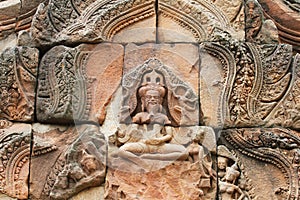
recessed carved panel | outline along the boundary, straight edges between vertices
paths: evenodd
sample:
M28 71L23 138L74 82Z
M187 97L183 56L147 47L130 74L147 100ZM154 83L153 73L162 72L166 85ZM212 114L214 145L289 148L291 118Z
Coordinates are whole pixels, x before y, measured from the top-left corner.
M235 188L239 195L243 195L249 199L297 199L299 191L299 148L300 140L298 132L281 128L257 129L234 129L222 131L220 143L228 147L218 146L218 174L224 171L224 176L219 183L219 187L220 195L231 195L227 191ZM230 179L230 174L237 178L235 179ZM222 190L225 185L227 190ZM227 166L225 172L223 166ZM227 156L223 156L225 151Z
M75 48L71 48L63 46L58 46L48 51L41 61L37 95L37 117L39 121L51 123L74 123L74 121L92 121L102 123L105 118L106 112L105 108L111 98L111 96L120 84L122 75L123 57L123 46L115 44L100 44L96 45L81 45Z
M36 81L38 62L38 58L39 54L38 50L34 48L22 47L7 48L0 56L0 118L4 118L9 120L20 121L34 121L34 109L35 93Z
M122 84L123 94L122 106L120 116L121 123L134 123L139 120L141 125L145 120L153 115L154 118L159 115L161 116L159 121L154 120L153 123L172 125L178 126L179 125L197 125L200 120L200 114L198 98L197 94L194 89L176 75L172 70L159 60L155 58L151 58L141 65L131 70L123 76ZM154 107L151 106L153 100L148 98L148 97L152 91L156 91L157 97ZM149 123L151 124L153 120L149 119ZM161 119L165 117L165 121Z
M74 127L58 127L46 125L35 124L33 125L34 143L32 154L30 187L31 199L67 199L88 188L99 186L104 183L106 168L106 143L103 134L100 134L99 127L92 125L82 125Z

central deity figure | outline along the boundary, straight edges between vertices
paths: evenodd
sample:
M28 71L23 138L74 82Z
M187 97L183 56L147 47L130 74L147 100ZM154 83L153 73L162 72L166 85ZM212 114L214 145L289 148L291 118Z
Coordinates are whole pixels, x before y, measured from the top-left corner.
M148 166L144 159L157 160L183 160L187 159L188 155L186 148L182 145L169 143L173 137L173 128L165 125L171 125L171 120L169 119L163 106L163 101L166 94L166 90L163 83L164 77L154 70L144 74L142 83L138 90L138 95L141 101L141 111L133 116L132 121L134 123L128 126L127 130L123 131L119 130L118 135L119 141L125 144L119 148L119 156L123 157L142 167Z

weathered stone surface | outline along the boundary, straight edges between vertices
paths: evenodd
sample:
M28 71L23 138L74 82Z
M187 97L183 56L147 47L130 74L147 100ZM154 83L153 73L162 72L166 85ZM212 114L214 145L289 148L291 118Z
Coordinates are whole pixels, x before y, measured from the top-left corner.
M0 53L4 52L6 50L4 49L10 48L16 46L17 42L17 37L15 33L13 33L8 35L7 36L7 37L0 40Z
M32 154L30 180L30 189L31 199L67 199L88 188L99 186L104 183L106 168L106 143L103 134L100 133L98 127L94 125L82 125L74 127L57 127L38 124L34 124L33 127L34 140Z
M121 0L106 2L108 1L77 1L78 5L75 4L70 0L57 1L51 0L48 5L41 4L33 20L32 34L33 38L38 46L43 45L51 45L59 43L63 43L67 44L83 42L109 41L122 42L136 42L155 41L155 4L154 0Z
M219 186L220 196L225 198L235 194L238 196L242 195L250 199L260 199L264 200L273 199L297 199L299 191L299 157L300 143L299 132L289 130L281 128L255 129L245 128L241 129L232 129L221 132L221 137L220 144L225 144L218 147L218 164ZM233 191L233 193L226 192Z
M28 122L33 121L34 117L34 111L35 91L39 52L36 48L20 47L13 47L5 50L0 56L0 118L4 118L10 120L20 121L24 121Z
M284 43L288 43L291 44L296 51L300 52L300 4L298 0L259 0L259 2L263 8L264 14L267 18L272 20L278 28L280 41Z
M123 57L123 46L116 44L109 44L104 43L96 45L81 45L75 48L71 48L63 46L57 46L50 50L43 58L41 62L37 95L37 119L42 122L55 123L72 123L75 121L92 121L102 123L105 117L106 113L105 109L110 100L112 95L119 85L122 77Z
M216 191L216 176L214 168L215 164L215 156L216 145L214 131L208 127L183 127L179 128L163 127L156 124L151 130L151 125L147 125L147 128L141 126L137 127L133 125L120 125L116 133L109 136L108 161L109 168L106 180L106 184L105 199L117 199L121 198L128 199L133 199L137 198L146 199L185 199L189 196L189 199L214 199ZM155 141L162 141L159 143L152 143ZM169 141L165 140L169 136Z
M148 44L138 46L134 44L128 44L125 48L124 74L122 83L124 99L121 118L121 121L128 119L128 114L133 116L135 109L139 109L137 103L140 101L137 92L139 87L147 82L160 83L165 88L166 92L165 99L162 103L164 108L168 114L173 125L198 125L200 116L198 97L198 93L199 85L198 81L199 73L199 50L197 45L189 44L164 45ZM145 78L149 70L154 70L157 75L153 74L150 78ZM128 96L130 96L130 102L128 102ZM128 112L127 105L130 109L129 114Z
M299 113L297 100L299 95L298 92L299 55L293 56L292 47L289 45L256 45L249 43L237 43L231 42L224 42L222 46L216 43L206 43L202 48L201 53L201 69L200 73L201 83L200 99L204 116L205 125L220 127L267 126L280 125L299 129L298 121L297 117Z
M31 21L39 3L45 1L43 0L21 0L23 1L17 0L4 0L0 2L0 39L6 38L9 34L16 33L21 30L26 30L30 28Z
M93 200L91 199L100 200L104 200L104 186L100 186L102 187L95 187L87 189L74 196L69 199L72 200L85 200L89 199Z
M182 0L178 1L166 0L158 0L158 42L192 42L215 41L219 40L214 36L218 32L228 32L234 39L243 40L244 38L244 20L243 1L239 0L229 1L231 0L213 1L198 1L200 0L192 1Z
M265 19L264 14L263 16L263 11L259 3L255 0L247 0L245 4L245 14L246 12L245 19L246 17L245 23L246 41L249 42L253 42L261 44L268 43L277 43L279 42L278 31L276 26L273 21L269 19Z
M195 200L200 199L215 199L216 188L215 181L212 185L210 178L203 178L200 173L197 165L187 162L180 162L178 161L160 170L142 174L138 173L132 173L110 169L108 170L105 195L105 199L125 199L129 200L134 199L172 199L176 200L187 199L191 199Z
M12 123L4 120L0 120L0 158L1 156L0 165L0 192L14 198L21 199L28 199L28 187L29 165L30 154L31 134L31 125L27 124L16 123Z

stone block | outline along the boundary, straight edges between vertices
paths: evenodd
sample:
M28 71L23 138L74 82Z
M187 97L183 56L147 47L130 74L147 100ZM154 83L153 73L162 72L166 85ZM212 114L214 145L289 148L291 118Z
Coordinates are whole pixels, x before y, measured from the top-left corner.
M1 187L0 192L10 197L19 199L23 200L28 199L28 182L30 159L31 137L31 125L28 124L14 123L4 120L0 120L0 159L0 185Z
M67 199L86 189L93 187L97 187L104 183L106 171L106 143L103 134L101 134L98 127L94 125L85 125L65 127L61 126L34 124L33 127L33 140L32 156L30 170L30 193L31 199Z
M295 116L299 115L298 103L299 55L293 55L292 46L281 44L257 45L249 43L241 43L229 41L221 43L205 43L200 50L201 59L200 80L200 100L203 112L205 125L222 128L223 127L241 127L274 126L274 125L294 128L299 129L298 120Z
M173 125L198 125L201 118L201 112L199 109L198 88L199 90L199 50L197 45L189 44L146 44L142 45L128 44L125 48L124 73L122 82L123 94L123 99L121 111L121 121L125 122L129 122L134 113L145 109L141 109L141 94L138 94L138 90L142 86L150 85L154 83L160 85L164 88L165 94L160 97L164 99L161 103L164 110L165 110ZM150 71L154 72L150 75Z
M13 47L5 50L0 56L0 99L0 118L16 121L30 122L34 120L34 115L35 93L37 70L39 58L39 52L36 48L22 47Z
M256 1L252 0L252 1L249 0L245 3L251 6L254 14L253 17L246 13L246 20L253 18L260 12L259 14L263 15L263 19L268 19L265 21L270 21L278 29L279 43L287 43L293 45L294 50L296 50L299 54L300 50L300 20L300 15L299 2L294 0L288 0L284 1L280 0L262 0ZM274 32L272 28L268 27L270 31L268 32ZM264 25L264 20L262 22L262 29ZM261 23L256 23L260 25ZM260 11L257 10L260 9Z
M299 178L299 145L300 137L299 132L281 128L240 128L221 131L218 149L218 162L219 194L220 198L230 197L267 200L270 199L280 199L297 198L299 190L298 186Z
M206 1L198 1L200 0L192 1L182 0L178 1L164 0L158 0L158 42L196 42L200 43L206 41L218 41L217 32L226 32L230 34L232 38L239 40L244 40L244 8L242 0L236 0L232 1L228 0Z
M55 47L45 54L41 62L37 95L37 119L41 122L66 124L79 121L84 122L90 121L102 123L105 118L106 112L106 106L109 102L113 93L119 86L122 78L123 56L123 46L116 44L101 43L96 45L81 45L75 48L71 48L63 46L59 46Z
M208 127L201 127L197 126L174 128L155 125L151 128L150 124L146 126L121 125L115 134L108 136L109 143L108 152L108 173L106 178L105 193L105 199L117 199L121 198L128 199L136 199L134 198L149 199L214 199L216 194L216 173L214 167L216 164L215 160L216 146L214 131ZM168 141L164 139L168 136L172 135ZM151 143L155 141L162 141L159 143Z
M36 14L33 20L31 32L34 40L37 46L51 46L55 44L76 44L86 42L92 42L109 41L126 43L127 42L154 42L156 38L156 28L155 5L155 0L119 0L111 2L101 1L82 1L74 3L70 0L57 1L51 0L48 5L42 4L39 6Z

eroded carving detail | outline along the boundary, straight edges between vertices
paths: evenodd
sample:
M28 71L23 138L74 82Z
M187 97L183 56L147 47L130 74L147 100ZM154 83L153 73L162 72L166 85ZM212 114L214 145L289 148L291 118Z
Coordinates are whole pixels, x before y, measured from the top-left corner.
M281 128L276 128L272 129L235 129L222 132L225 143L227 143L235 149L236 153L246 156L245 158L258 160L261 162L270 163L279 169L282 174L270 175L281 177L283 178L276 184L277 188L271 188L273 191L266 191L270 193L270 196L276 197L280 199L297 199L299 190L299 143L299 133ZM257 178L250 169L251 166L246 166L248 173L252 174L251 180L253 180ZM259 195L258 191L254 192L258 197ZM246 162L244 158L244 162Z
M61 42L67 43L78 42L93 42L106 40L111 41L115 34L124 28L138 21L143 20L155 15L154 8L154 1L150 0L128 0L124 1L122 0L106 1L98 0L83 2L78 6L77 4L73 4L71 0L65 0L60 3L67 6L58 6L59 3L51 1L47 7L43 4L40 5L33 21L32 33L33 37L38 45L49 45Z
M56 161L52 170L48 176L47 181L44 187L43 194L44 195L54 199L64 199L69 198L74 195L81 191L90 187L100 186L104 182L106 171L106 143L103 134L99 133L99 130L97 126L90 126L85 128L85 130L80 135Z
M35 90L37 71L38 59L38 50L34 48L22 47L16 47L7 49L0 55L0 98L0 117L10 120L21 121L33 121L34 108Z
M278 43L279 39L278 38L278 33L277 28L273 21L268 19L265 19L262 9L259 3L255 0L247 0L246 3L245 9L246 17L246 40L249 42L254 42L263 44L264 43Z
M61 46L58 46L54 48L42 59L40 67L39 82L37 104L37 116L38 120L43 122L68 123L72 123L76 120L87 120L89 116L89 110L91 102L90 91L90 84L93 80L85 75L85 63L88 56L88 52L81 52L79 49L75 48L74 49ZM57 56L53 57L53 52Z
M216 30L222 30L226 32L231 34L235 39L243 39L243 34L240 34L244 31L243 20L244 22L243 10L243 6L242 1L228 2L220 1L214 2L203 0L205 1L198 1L198 0L191 2L183 0L177 1L168 0L159 1L159 9L162 13L161 17L169 18L179 24L183 28L188 30L192 33L194 38L196 42L211 41L216 41L213 36L214 36ZM231 7L227 6L226 7L226 3L232 5ZM162 30L165 27L161 26Z
M0 129L1 136L0 137L0 192L19 199L28 199L28 186L29 164L30 151L31 133L31 126L24 124L14 124L8 123L4 129Z
M215 197L216 187L216 173L214 168L215 162L210 152L216 152L208 146L215 148L212 129L206 129L202 127L187 127L182 129L166 126L164 127L158 124L150 125L140 125L134 124L128 125L122 124L117 132L109 137L110 144L109 149L109 164L110 168L108 172L106 186L106 199L119 198L132 199L135 195L157 199L160 195L160 198L167 198L178 199L188 197L191 199L209 199ZM173 187L177 188L175 194L167 194L172 186L168 184L169 180L173 179L172 176L177 176L182 173L180 180L173 177L181 183ZM147 193L152 188L157 190L157 193ZM155 183L158 179L161 184L166 181L167 185L162 185ZM139 182L140 178L144 185L141 187ZM136 193L136 188L140 188L139 194ZM172 174L173 169L178 172Z
M246 182L250 182L249 181L244 175L238 164L238 159L223 145L219 145L217 154L218 154L217 160L218 170L218 175L219 183L218 181L219 187L219 198L223 200L239 199L241 200L245 199L249 200L254 198L249 195L250 185Z

